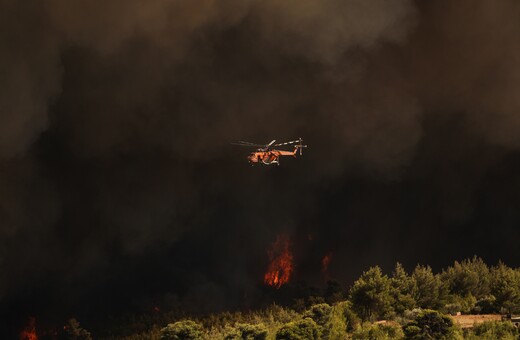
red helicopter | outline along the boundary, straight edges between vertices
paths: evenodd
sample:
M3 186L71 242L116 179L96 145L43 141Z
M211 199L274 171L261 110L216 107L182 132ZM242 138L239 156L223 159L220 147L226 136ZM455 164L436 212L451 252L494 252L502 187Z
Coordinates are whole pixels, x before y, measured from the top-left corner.
M302 155L302 149L307 147L307 145L302 145L303 141L301 137L297 140L283 143L275 144L276 140L273 140L269 143L264 145L241 141L231 144L235 145L251 147L255 147L258 149L256 151L251 153L248 157L249 162L253 165L255 164L270 165L275 164L280 165L280 156L291 156L296 157L299 150L299 155ZM296 144L294 146L294 150L290 151L274 149L273 148L292 144Z

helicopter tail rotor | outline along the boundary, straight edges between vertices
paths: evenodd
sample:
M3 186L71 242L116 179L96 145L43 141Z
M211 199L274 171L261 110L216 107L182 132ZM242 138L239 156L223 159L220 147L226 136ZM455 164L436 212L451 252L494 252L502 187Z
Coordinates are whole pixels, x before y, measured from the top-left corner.
M300 157L302 154L302 149L307 147L307 145L303 145L302 142L303 144L303 139L300 137L298 140L298 144L296 146L299 150Z

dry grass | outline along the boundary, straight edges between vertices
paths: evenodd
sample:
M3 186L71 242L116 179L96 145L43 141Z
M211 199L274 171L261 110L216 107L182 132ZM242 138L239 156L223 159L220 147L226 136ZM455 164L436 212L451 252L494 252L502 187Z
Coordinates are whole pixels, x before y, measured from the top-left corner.
M493 314L484 314L480 315L460 315L452 316L452 317L457 324L462 328L472 328L475 324L479 324L488 321L501 321L502 316L501 315Z

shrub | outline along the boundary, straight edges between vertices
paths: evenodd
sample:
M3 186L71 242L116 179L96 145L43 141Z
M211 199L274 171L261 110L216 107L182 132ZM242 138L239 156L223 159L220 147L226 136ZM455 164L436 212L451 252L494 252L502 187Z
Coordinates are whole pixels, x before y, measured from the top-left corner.
M469 338L473 335L477 338L490 339L513 340L519 338L519 330L511 322L507 321L488 321L474 326L470 334Z
M450 317L433 310L422 310L417 315L414 320L403 328L406 339L461 339L462 337L460 330L454 325L453 321Z
M307 318L298 321L290 322L284 325L280 328L276 334L276 340L317 340L320 338L320 334L319 327L313 319Z
M182 320L184 321L179 321L173 324L169 324L161 330L161 340L193 340L202 338L203 329L201 325L193 321L189 320Z
M312 319L320 326L325 327L330 320L331 318L332 307L329 305L325 303L321 303L321 304L314 305L308 310L303 314L304 318L307 317Z
M449 303L444 306L444 312L454 315L458 312L465 314L470 313L475 310L476 305L477 301L473 295L470 294L466 296L453 295L449 296Z
M320 303L322 304L317 304L310 307L310 309L306 311L303 315L304 318L308 317L315 321L320 328L320 332L324 338L328 338L331 318L332 308L331 306L325 303Z
M497 312L496 308L495 310L495 306L496 298L492 295L487 295L482 298L476 302L475 306L472 312L476 314L487 314Z
M344 320L347 332L351 332L356 329L361 325L361 320L357 314L352 310L352 303L349 301L344 301L339 303L334 306L334 313L339 312Z
M241 339L241 333L238 329L234 327L226 326L222 331L224 340L237 340ZM211 334L210 332L210 338L217 338L217 334ZM213 328L212 331L214 332Z
M352 340L366 340L364 339L377 340L404 339L404 334L400 326L396 324L388 324L390 323L380 324L376 323L374 324L368 323L364 323L354 331L352 335Z
M348 322L345 315L345 309L351 304L346 301L345 302L341 302L332 307L331 318L329 323L328 332L329 339L334 340L347 339L347 328Z
M233 339L254 340L266 340L268 332L266 327L262 324L254 324L240 323L235 325L236 332L232 334L236 334L239 337L226 337L226 339Z

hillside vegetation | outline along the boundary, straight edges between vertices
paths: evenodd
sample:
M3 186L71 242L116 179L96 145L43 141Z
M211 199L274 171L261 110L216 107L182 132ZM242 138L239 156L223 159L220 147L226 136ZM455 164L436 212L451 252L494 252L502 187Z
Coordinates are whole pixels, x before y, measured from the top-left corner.
M106 339L252 339L466 339L519 339L518 329L509 321L487 321L470 328L461 329L449 314L511 314L520 313L520 269L513 269L502 263L491 267L485 264L480 258L475 257L455 264L435 274L430 267L419 265L409 274L399 262L388 276L377 266L369 268L349 287L344 287L335 282L329 282L323 292L295 300L291 306L273 305L264 309L245 313L239 312L226 312L195 318L179 317L170 312L155 316L145 315L128 319L111 330L107 330Z

